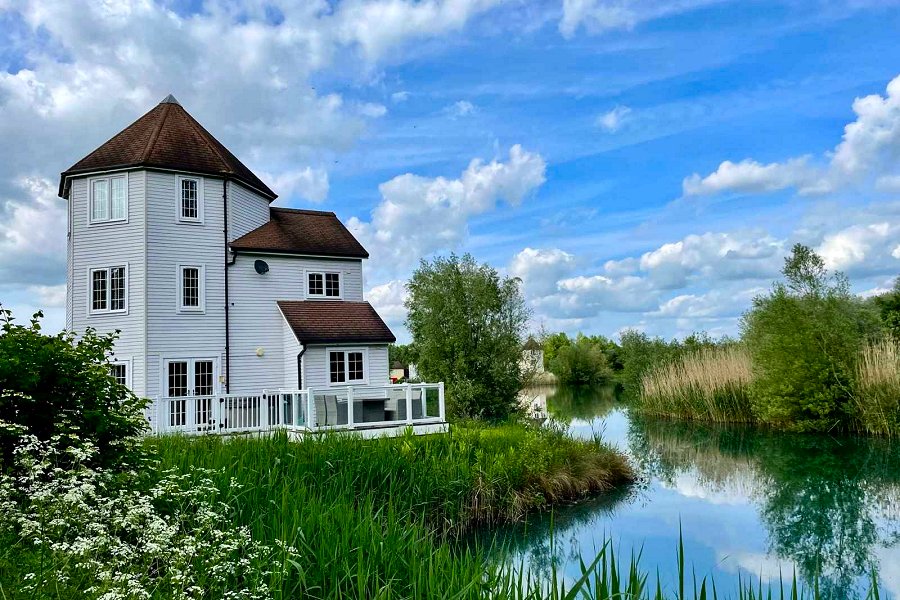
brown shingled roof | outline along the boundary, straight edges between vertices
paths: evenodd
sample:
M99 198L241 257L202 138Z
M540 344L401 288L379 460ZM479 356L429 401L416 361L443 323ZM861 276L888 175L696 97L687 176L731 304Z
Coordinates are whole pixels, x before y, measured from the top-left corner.
M308 300L310 301L277 301L278 306L299 342L306 344L339 343L392 343L397 340L391 331L371 305L367 302L329 301Z
M271 200L278 196L248 168L196 121L170 94L161 103L61 174L59 195L68 198L68 177L84 173L121 168L139 167L162 168L193 173L229 176L254 189Z
M359 258L368 258L368 253L336 216L333 212L278 208L272 207L270 211L270 221L265 224L233 241L230 245L233 250Z

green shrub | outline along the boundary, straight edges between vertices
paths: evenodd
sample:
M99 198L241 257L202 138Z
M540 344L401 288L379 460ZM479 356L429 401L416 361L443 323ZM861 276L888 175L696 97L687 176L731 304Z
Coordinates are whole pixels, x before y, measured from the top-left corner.
M100 449L94 462L99 465L123 467L140 454L137 436L148 426L142 414L145 403L111 377L107 358L112 351L115 335L99 335L90 329L78 338L70 332L47 336L40 331L40 312L25 326L14 323L11 311L0 308L0 432L0 459L3 465L10 465L13 448L24 433L45 441L55 438L60 445L85 441Z
M611 377L612 371L602 348L591 339L580 335L574 344L560 347L550 365L550 369L557 377L561 383L572 385L589 385L599 383Z
M407 324L418 354L418 373L426 381L442 381L446 383L448 412L456 417L503 419L520 409L517 395L523 383L520 370L521 344L528 318L518 279L503 278L490 266L476 263L470 255L446 257L439 257L430 262L423 260L408 284L409 296L406 302L408 310Z
M798 244L785 262L786 283L776 283L771 294L755 298L752 309L742 318L743 335L752 355L754 381L751 390L754 413L761 421L800 430L828 430L836 427L848 427L852 414L851 402L857 354L866 340L878 330L877 318L862 300L850 293L848 281L840 274L829 276L825 269L823 260L808 248Z

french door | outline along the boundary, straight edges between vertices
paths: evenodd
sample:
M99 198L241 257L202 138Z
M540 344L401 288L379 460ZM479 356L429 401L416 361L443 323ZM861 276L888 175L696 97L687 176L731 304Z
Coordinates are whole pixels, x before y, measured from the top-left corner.
M180 358L178 359L165 359L164 364L164 391L169 404L169 426L174 427L189 427L196 425L199 429L214 426L213 402L217 389L217 360L210 358Z

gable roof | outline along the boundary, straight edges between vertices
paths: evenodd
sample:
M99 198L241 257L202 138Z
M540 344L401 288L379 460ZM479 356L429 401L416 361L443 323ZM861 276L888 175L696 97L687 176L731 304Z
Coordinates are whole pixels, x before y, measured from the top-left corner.
M367 302L330 301L322 300L308 300L306 301L277 301L279 308L298 341L304 344L343 343L392 343L397 340L391 331L371 305Z
M336 216L333 212L281 208L271 207L269 222L229 243L233 251L248 251L356 258L368 258L368 253Z
M61 197L68 198L69 188L67 181L70 176L91 172L134 167L153 167L202 174L229 176L255 190L270 200L274 200L278 196L188 113L173 96L169 95L159 104L95 150L61 173L59 191Z

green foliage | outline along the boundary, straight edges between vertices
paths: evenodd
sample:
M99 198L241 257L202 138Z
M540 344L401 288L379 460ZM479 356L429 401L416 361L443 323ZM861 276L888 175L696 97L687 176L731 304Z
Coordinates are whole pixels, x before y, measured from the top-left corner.
M398 361L406 366L418 363L418 352L414 343L409 344L392 344L388 346L389 356L389 361L392 366L395 361Z
M561 383L572 385L590 385L599 383L610 378L612 374L612 370L609 365L604 350L605 338L597 339L579 335L574 344L560 347L550 365L550 369L559 379Z
M777 283L770 295L755 298L752 309L744 316L742 323L743 336L751 352L753 365L753 382L751 393L754 412L761 421L802 430L826 430L847 425L850 419L856 357L866 339L877 331L877 321L865 303L850 293L847 281L840 273L829 277L820 258L807 247L797 244L785 262L784 274L787 283Z
M664 365L679 356L682 351L677 342L668 342L660 338L652 338L645 333L635 330L626 330L621 334L619 353L623 367L620 378L625 396L630 399L635 399L640 396L642 385L642 378L651 368Z
M885 327L896 339L900 339L900 277L896 277L892 291L873 297L870 301L874 304Z
M99 335L90 329L77 339L71 332L45 336L41 331L38 312L28 325L15 325L11 311L0 308L0 425L0 464L10 465L13 448L23 434L32 435L44 441L54 438L64 445L77 438L91 443L99 449L94 461L101 466L123 467L140 455L136 436L145 430L147 424L141 413L147 402L137 398L125 387L117 383L110 375L107 357L112 351L115 335Z
M563 332L556 332L558 333L549 334L543 337L542 347L544 354L544 367L552 372L551 364L556 357L560 349L572 345L572 340Z
M521 341L524 336L528 315L517 279L500 277L496 270L487 265L479 264L469 254L462 256L439 257L430 262L423 260L408 284L409 296L406 302L408 311L407 324L418 352L418 372L424 380L446 382L448 412L458 417L502 419L518 410L517 394L522 384L520 369Z

